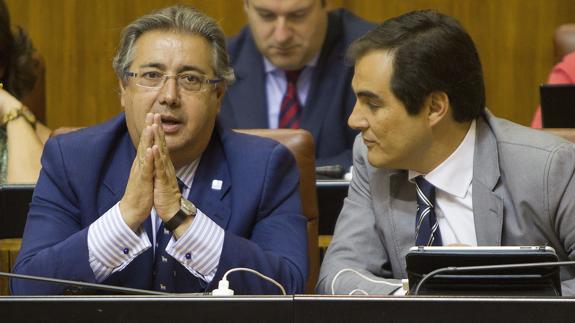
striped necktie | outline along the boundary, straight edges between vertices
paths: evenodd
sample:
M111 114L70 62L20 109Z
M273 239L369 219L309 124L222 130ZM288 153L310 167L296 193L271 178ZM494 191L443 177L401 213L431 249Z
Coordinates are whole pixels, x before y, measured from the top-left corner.
M439 227L434 209L435 207L435 187L427 181L425 180L423 176L418 176L415 178L417 194L417 206L416 226L415 230L416 236L415 246L442 246L442 241Z
M286 71L287 85L286 91L282 100L280 108L279 124L278 127L281 128L287 128L296 129L300 128L301 110L301 103L299 102L297 90L297 81L302 70L289 71Z

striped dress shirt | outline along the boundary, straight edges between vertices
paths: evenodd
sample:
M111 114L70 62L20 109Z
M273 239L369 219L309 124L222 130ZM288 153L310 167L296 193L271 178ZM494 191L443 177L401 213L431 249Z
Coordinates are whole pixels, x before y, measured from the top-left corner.
M112 274L125 268L132 260L152 246L156 246L156 233L161 223L161 219L157 215L154 208L151 213L152 229L152 237L148 237L145 229L141 225L137 232L132 231L123 220L118 202L96 221L90 225L88 232L89 261L97 282L101 282ZM224 230L198 209L195 218L186 232L177 240L172 236L166 248L166 252L185 267L195 276L209 283L214 277L218 267L224 239ZM177 170L176 175L184 184L182 195L188 197L199 160L198 158L192 163Z

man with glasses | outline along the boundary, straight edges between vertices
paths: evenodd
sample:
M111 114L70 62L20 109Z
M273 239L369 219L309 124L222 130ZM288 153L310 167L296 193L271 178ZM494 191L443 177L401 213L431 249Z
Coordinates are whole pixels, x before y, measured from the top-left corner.
M14 271L19 273L108 284L167 292L203 292L213 290L224 274L231 268L248 267L276 280L290 293L302 292L307 272L306 221L301 212L298 187L299 179L294 159L286 148L271 140L235 133L218 126L216 118L226 86L235 78L225 50L225 36L212 19L188 7L177 6L164 9L138 19L124 29L118 52L113 62L121 90L121 103L125 112L107 123L53 138L47 144L42 161L43 168L33 198L21 249ZM249 272L230 274L230 288L241 294L278 294L279 289ZM22 280L12 280L12 292L18 294L61 294L66 287Z

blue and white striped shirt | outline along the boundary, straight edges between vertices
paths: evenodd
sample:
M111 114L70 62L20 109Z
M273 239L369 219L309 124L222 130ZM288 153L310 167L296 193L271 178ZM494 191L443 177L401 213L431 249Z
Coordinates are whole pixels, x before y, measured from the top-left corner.
M156 241L156 232L161 223L161 219L157 215L154 208L151 213L152 227L152 243L143 226L139 228L137 233L133 232L123 220L118 202L96 221L90 225L88 232L88 244L90 265L96 277L96 281L101 282L113 273L122 270L134 259L153 245L157 246ZM224 230L198 209L195 218L186 232L177 241L173 236L166 247L166 252L190 271L193 275L202 279L208 283L213 279L218 267L224 240ZM183 195L188 197L199 162L199 158L192 163L177 170L176 175L184 184Z

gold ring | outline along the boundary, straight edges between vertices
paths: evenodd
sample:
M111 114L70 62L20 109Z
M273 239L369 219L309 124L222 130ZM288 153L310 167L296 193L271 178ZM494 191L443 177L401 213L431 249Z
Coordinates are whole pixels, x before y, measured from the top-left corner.
M3 83L0 82L0 89L4 88L3 87Z

